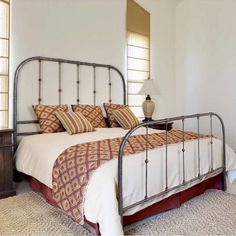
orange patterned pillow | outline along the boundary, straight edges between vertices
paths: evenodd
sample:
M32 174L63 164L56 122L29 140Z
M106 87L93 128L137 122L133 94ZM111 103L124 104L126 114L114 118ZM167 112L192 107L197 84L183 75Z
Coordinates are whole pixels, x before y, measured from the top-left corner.
M121 125L123 129L130 129L139 124L139 122L135 115L134 114L130 109L129 107L126 107L121 109L115 110L112 111L112 112L117 122Z
M76 104L78 105L72 105L72 109L74 112L78 112L82 113L85 118L92 124L94 128L106 128L107 126L105 120L103 116L102 111L100 106L92 105Z
M37 117L39 122L41 132L44 133L52 133L61 132L65 131L61 123L57 118L55 115L55 112L58 111L68 111L68 106L66 105L32 105L32 106Z
M107 114L108 121L109 127L113 128L114 127L120 127L119 123L118 123L114 117L114 115L112 113L113 109L114 110L120 109L128 107L128 105L118 104L108 103L104 103L104 108Z

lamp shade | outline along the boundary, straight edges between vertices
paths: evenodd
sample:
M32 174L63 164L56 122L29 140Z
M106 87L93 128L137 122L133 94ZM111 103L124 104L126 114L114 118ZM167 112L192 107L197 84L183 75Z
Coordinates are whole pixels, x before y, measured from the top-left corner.
M144 81L143 85L138 93L140 95L156 95L160 94L159 89L155 84L153 80L154 79L148 79L144 80Z

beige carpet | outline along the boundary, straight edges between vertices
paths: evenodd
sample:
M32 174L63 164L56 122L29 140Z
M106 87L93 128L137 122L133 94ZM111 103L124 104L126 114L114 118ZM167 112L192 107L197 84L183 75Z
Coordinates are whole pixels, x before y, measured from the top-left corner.
M209 191L204 194L189 201L177 209L169 211L158 216L152 217L144 221L126 228L126 234L133 235L206 235L236 235L236 195L232 195L219 191ZM89 235L89 233L66 216L59 210L46 203L44 199L34 192L30 192L9 198L0 200L0 235L56 235Z

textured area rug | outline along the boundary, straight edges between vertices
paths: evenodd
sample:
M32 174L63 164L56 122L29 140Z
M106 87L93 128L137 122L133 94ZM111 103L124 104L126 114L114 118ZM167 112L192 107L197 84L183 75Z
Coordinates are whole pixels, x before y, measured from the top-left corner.
M126 235L217 235L236 235L236 195L228 194L221 191L212 190L185 203L179 208L149 218L144 221L128 226L126 229ZM59 210L46 203L44 199L39 195L31 191L31 192L12 197L6 199L0 200L0 235L67 235L90 235L84 228L74 222Z

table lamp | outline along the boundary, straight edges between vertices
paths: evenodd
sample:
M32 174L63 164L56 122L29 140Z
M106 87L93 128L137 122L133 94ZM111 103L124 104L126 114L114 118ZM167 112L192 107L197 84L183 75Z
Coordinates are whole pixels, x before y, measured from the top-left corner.
M138 93L140 95L147 95L146 100L142 103L142 107L145 118L143 121L146 122L146 121L150 121L152 120L152 116L155 108L155 104L151 99L150 95L158 95L159 93L159 88L156 86L155 85L153 79L145 79L143 85Z

